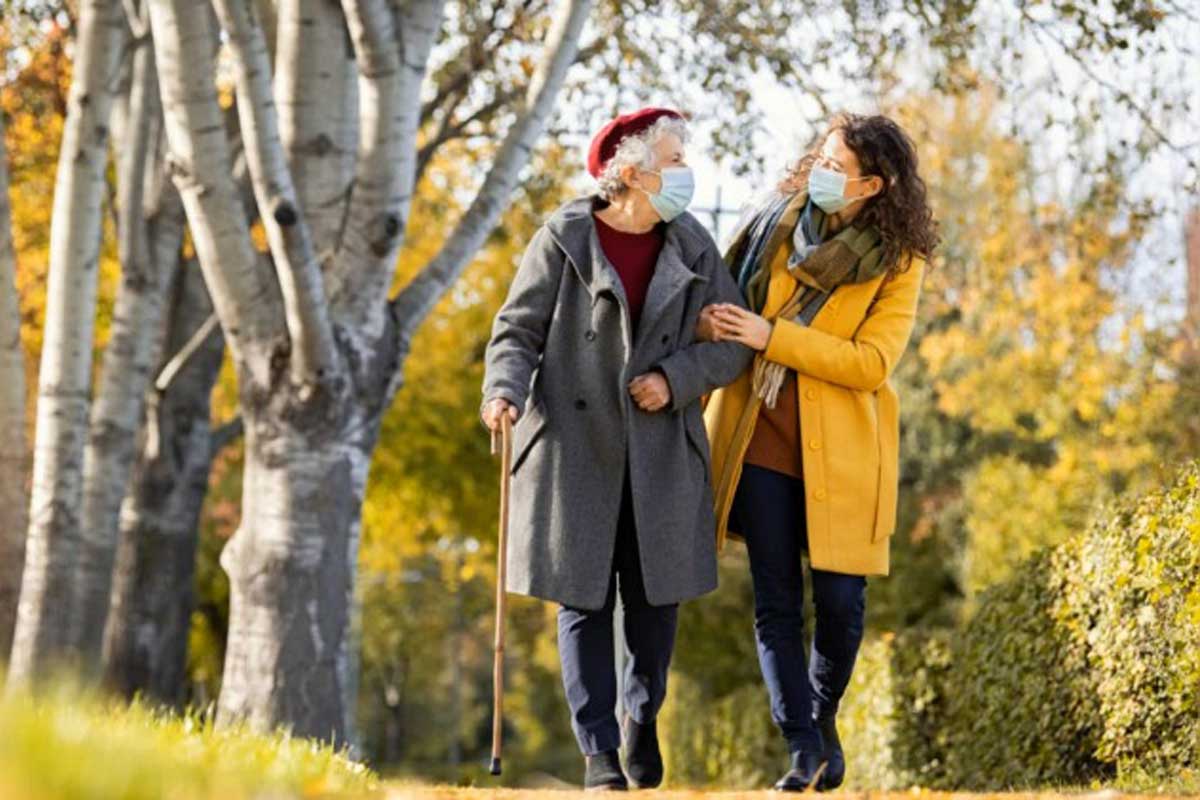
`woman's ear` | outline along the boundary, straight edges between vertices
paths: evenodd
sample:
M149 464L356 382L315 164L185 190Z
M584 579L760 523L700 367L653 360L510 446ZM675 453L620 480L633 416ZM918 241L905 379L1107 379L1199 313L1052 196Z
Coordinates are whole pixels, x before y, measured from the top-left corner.
M885 186L883 178L877 175L871 175L865 182L867 191L858 199L866 200L879 195L883 192Z
M632 164L627 164L620 169L620 177L627 187L636 188L642 188L641 180L638 168Z

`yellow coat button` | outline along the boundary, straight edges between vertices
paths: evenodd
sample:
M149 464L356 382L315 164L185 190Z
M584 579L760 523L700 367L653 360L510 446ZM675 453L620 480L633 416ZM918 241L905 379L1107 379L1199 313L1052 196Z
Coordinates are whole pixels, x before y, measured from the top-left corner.
M825 499L827 495L826 491L822 488L818 488L813 492L814 499L820 501Z
M805 398L809 400L816 400L816 391L812 388L807 388L804 393Z
M816 439L809 439L809 445L810 449L815 450L819 450L821 447L821 442Z

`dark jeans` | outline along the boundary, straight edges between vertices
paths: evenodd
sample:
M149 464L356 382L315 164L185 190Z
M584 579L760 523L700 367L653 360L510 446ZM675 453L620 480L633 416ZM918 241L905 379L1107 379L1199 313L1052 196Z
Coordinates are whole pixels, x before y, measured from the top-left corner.
M565 694L572 713L572 726L583 755L593 755L620 747L620 727L615 715L617 696L613 616L618 580L624 615L624 645L626 649L626 667L624 679L624 707L636 722L644 724L654 720L665 698L667 675L676 633L678 604L652 606L646 601L632 509L632 497L627 468L608 592L604 606L596 611L563 606L558 611L558 643Z
M773 721L778 725L791 750L819 751L823 743L813 719L834 716L851 675L864 630L866 577L811 569L815 615L815 630L807 669L803 633L803 575L801 555L806 546L804 483L800 479L766 468L745 464L731 510L732 528L745 535L755 598L755 634L761 670L768 690Z

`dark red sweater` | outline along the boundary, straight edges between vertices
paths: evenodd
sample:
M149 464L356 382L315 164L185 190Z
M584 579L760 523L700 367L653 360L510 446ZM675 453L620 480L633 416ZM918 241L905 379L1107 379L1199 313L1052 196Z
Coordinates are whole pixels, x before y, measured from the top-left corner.
M636 330L650 281L664 242L663 226L659 224L646 233L626 233L611 227L597 216L593 215L601 247L605 255L615 268L621 279L628 302L632 326Z

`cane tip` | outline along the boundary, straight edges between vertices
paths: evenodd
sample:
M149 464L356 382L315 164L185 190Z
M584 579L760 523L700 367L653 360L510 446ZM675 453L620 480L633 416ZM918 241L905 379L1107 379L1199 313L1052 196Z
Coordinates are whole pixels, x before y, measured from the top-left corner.
M490 775L497 776L501 775L501 758L495 757L491 759L490 768Z

